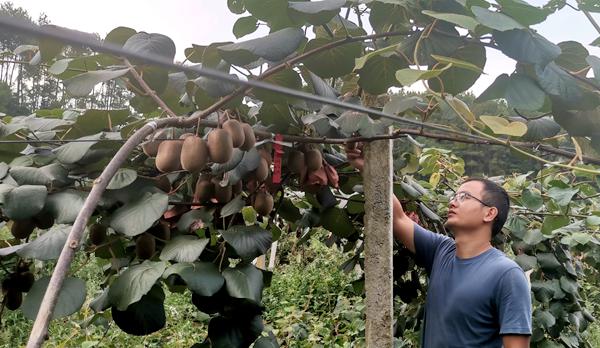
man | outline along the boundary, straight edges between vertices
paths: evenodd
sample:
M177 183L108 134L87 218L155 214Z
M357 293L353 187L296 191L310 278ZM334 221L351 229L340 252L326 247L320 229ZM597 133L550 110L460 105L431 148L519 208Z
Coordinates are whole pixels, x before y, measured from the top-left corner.
M422 335L422 346L426 348L455 347L497 347L514 348L529 347L529 338L531 334L531 297L528 282L521 268L501 251L492 247L491 238L501 231L507 217L509 206L509 199L506 191L491 181L484 179L469 179L462 184L450 200L446 227L452 232L454 239L429 231L414 223L405 213L397 198L393 196L393 231L395 238L402 242L415 256L417 263L424 267L429 277L429 284L425 308L424 329ZM352 166L362 172L364 162L360 148L346 148L347 156Z

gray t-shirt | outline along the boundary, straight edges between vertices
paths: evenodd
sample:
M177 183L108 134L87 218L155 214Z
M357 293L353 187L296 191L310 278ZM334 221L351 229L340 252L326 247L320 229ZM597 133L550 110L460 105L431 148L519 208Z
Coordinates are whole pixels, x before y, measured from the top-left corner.
M425 311L424 330L422 338L422 347L431 348L502 347L501 335L508 334L530 335L532 330L531 313L531 296L528 282L522 269L499 250L492 248L473 258L461 259L456 256L456 247L453 239L427 230L415 224L414 239L417 263L424 266L429 276L429 283Z

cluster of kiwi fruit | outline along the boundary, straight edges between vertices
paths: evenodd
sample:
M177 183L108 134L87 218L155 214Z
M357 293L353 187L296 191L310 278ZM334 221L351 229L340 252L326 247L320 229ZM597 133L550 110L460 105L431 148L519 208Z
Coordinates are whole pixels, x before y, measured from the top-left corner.
M177 140L151 140L141 145L145 154L150 157L155 157L156 168L161 172L165 173L183 170L193 173L198 173L204 169L209 162L218 163L226 163L231 159L234 147L245 151L250 150L257 142L251 126L234 119L229 119L223 123L221 128L214 129L209 132L206 140L192 133L183 134ZM166 129L156 132L156 138L166 136Z
M40 229L48 229L54 225L54 219L53 215L45 211L42 211L36 215L31 218L19 220L13 220L11 228L11 232L14 237L18 239L24 239L28 238L36 227Z
M322 154L317 148L311 147L303 147L298 149L294 149L289 152L287 162L287 167L292 174L297 174L301 176L305 175L307 173L319 170L322 166L323 158Z
M7 275L1 282L4 299L3 300L5 306L10 310L16 310L21 306L23 299L23 293L27 293L32 287L35 280L33 273L29 269L29 265L20 261L16 268L16 271Z

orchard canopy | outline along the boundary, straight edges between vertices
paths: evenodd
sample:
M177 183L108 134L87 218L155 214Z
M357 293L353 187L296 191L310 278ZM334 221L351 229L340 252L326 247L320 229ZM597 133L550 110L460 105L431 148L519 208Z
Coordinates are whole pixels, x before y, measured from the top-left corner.
M532 347L586 347L584 332L594 318L582 293L582 279L595 279L600 261L598 231L600 224L600 58L589 53L590 46L600 46L600 28L591 14L600 11L597 0L578 0L574 6L563 0L551 0L540 8L519 0L324 0L320 1L228 0L227 5L237 20L232 29L237 42L195 43L186 49L184 62L174 62L176 46L168 36L118 26L102 39L43 23L39 30L62 35L29 39L1 20L2 30L22 39L14 48L2 41L0 74L13 91L24 91L40 83L55 87L53 101L62 101L58 108L41 107L26 114L0 113L0 215L14 237L0 242L3 308L22 311L31 321L38 315L50 278L37 267L46 262L54 265L67 241L71 255L54 275L64 280L54 310L47 313L53 319L68 316L89 305L97 317L106 317L130 335L147 335L165 327L165 289L187 292L196 308L211 316L207 338L199 347L274 347L279 343L262 316L261 293L273 274L251 263L283 235L294 232L305 238L319 228L329 231L328 244L342 247L349 259L340 266L351 271L363 267L364 178L349 166L342 147L394 138L394 191L414 219L435 232L446 233L442 222L450 194L470 170L455 148L477 149L479 161L528 163L524 172L482 172L501 184L510 193L512 209L504 231L493 241L529 274L534 302ZM420 327L426 280L406 249L394 247L394 293L402 305L395 309L395 336ZM599 32L595 42L551 42L530 27L573 7ZM85 282L66 273L74 251L92 255L105 265L103 293L87 293ZM500 75L477 97L468 91L483 73L487 53L494 50L514 60L514 71ZM266 25L269 35L252 39L245 37ZM87 39L91 46L73 45L72 37ZM238 82L268 82L270 90ZM362 294L364 275L352 284ZM28 97L24 94L16 99L16 111ZM115 54L120 49L135 56Z

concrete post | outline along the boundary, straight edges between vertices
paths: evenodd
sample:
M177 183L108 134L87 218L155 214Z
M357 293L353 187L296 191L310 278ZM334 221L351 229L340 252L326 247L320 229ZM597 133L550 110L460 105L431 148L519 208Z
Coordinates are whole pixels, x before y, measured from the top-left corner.
M366 339L367 347L378 348L393 347L393 264L392 260L393 248L392 219L392 169L392 140L380 140L366 144L364 150L365 164L363 173L365 198L365 279L366 301Z

